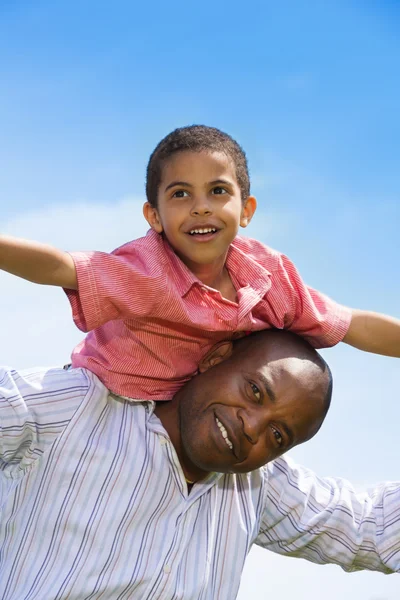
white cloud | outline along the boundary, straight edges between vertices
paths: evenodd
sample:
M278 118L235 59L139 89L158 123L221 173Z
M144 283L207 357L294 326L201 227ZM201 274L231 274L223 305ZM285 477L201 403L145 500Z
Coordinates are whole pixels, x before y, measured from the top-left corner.
M131 239L144 235L148 228L142 213L142 206L145 199L128 197L120 199L113 204L93 204L82 201L64 205L57 205L38 211L19 215L5 223L3 227L3 233L24 237L55 244L59 247L70 249L112 249Z

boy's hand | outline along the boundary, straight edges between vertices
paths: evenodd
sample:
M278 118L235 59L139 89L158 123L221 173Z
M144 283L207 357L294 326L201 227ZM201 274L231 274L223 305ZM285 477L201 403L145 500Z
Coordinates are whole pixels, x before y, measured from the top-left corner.
M377 313L353 309L351 323L348 331L343 341L359 349L369 352L395 357L400 357L400 320L392 317Z
M6 236L0 236L0 269L35 283L47 285L53 285L75 290L78 288L76 271L73 259L68 253L57 249L48 245Z

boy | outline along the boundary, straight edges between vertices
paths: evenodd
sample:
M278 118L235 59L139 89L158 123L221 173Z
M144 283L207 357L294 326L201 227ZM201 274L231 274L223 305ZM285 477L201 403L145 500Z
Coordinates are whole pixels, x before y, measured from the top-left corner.
M4 237L0 239L0 268L33 282L64 287L71 303L74 321L81 330L89 333L72 353L72 366L86 368L95 373L110 390L122 396L139 399L168 400L196 372L199 361L214 344L246 333L271 327L289 329L305 337L316 347L328 347L342 340L363 350L400 357L400 321L382 315L343 307L303 283L293 264L284 256L256 241L237 237L238 228L247 226L256 210L256 199L251 195L246 157L240 146L228 135L214 128L202 126L192 126L175 130L159 143L148 161L146 189L147 201L142 209L151 229L145 237L129 242L112 253L92 252L69 254L45 245Z

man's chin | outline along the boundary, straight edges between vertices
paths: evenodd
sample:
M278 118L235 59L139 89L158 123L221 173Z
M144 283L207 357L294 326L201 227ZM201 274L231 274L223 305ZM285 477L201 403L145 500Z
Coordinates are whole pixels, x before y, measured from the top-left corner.
M182 449L186 466L189 471L198 470L207 474L211 472L229 473L233 472L232 462L229 457L218 451L210 431L209 413L206 418L196 420L196 428L190 427L192 421L181 419L181 439Z
M233 473L232 465L227 465L217 460L209 460L210 453L206 451L206 449L202 447L200 451L188 445L185 449L186 459L195 469L202 471L205 475L211 472L224 473Z

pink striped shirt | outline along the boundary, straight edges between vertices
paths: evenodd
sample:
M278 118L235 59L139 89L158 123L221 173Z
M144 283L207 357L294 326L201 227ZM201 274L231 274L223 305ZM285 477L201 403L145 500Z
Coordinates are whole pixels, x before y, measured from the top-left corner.
M150 230L146 236L127 243L110 254L101 252L72 253L78 277L78 291L66 290L72 307L74 322L83 332L90 332L72 353L73 367L84 367L95 373L104 384L116 394L146 400L170 400L177 390L196 373L199 361L211 347L219 341L233 339L238 332L249 332L270 328L286 328L305 337L316 347L329 347L342 340L348 329L351 316L350 310L304 284L294 266L285 256L255 240L237 237L229 248L226 265L237 292L237 303L227 300L217 291L204 285L176 255L162 236Z

